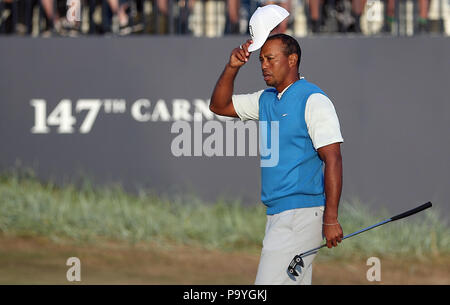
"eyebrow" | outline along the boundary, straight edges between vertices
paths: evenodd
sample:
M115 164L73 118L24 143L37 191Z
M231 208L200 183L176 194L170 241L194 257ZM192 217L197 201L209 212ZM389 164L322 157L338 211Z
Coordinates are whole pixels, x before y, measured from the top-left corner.
M275 56L274 54L270 53L269 54L261 55L259 57L260 59L264 57Z

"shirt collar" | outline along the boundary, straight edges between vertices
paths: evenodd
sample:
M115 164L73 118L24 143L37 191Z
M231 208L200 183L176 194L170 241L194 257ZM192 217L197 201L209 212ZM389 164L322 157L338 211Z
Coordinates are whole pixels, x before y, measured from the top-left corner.
M277 96L278 98L280 100L282 96L286 91L294 82L290 84L280 93L279 92ZM302 79L304 79L304 77L300 77L300 81Z

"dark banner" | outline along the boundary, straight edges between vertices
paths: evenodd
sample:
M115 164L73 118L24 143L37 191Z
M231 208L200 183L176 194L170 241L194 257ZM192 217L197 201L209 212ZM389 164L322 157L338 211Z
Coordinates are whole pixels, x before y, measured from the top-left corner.
M43 39L35 38L1 37L0 42L0 170L8 169L18 163L33 168L40 178L67 181L86 174L99 184L117 182L132 190L142 186L160 193L189 193L208 200L241 198L245 204L259 203L260 191L259 159L256 145L258 122L242 122L216 116L208 110L209 100L215 84L229 57L230 51L248 37L231 37L216 39L181 37ZM443 211L447 210L450 192L450 101L448 94L450 79L450 39L424 37L404 38L298 38L302 48L301 75L320 86L333 101L340 120L344 142L342 146L344 169L343 199L356 199L373 207L384 207L393 212L406 209L430 200ZM235 84L235 93L249 93L265 88L259 65L258 54L253 54L248 64L241 69Z

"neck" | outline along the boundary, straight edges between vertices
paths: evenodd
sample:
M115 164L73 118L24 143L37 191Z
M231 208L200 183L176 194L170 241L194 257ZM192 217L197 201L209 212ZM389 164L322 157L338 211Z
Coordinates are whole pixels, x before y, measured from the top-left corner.
M278 92L280 93L287 87L293 83L300 79L299 74L294 75L296 76L286 78L283 82L275 87Z

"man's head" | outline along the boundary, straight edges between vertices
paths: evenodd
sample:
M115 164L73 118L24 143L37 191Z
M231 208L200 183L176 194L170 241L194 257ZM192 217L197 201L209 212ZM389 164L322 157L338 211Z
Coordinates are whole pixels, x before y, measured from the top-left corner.
M301 56L301 50L297 41L289 35L283 34L277 34L269 37L261 48L259 60L260 58L262 72L267 85L277 88L286 84L287 85L297 78Z

